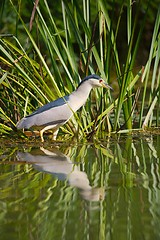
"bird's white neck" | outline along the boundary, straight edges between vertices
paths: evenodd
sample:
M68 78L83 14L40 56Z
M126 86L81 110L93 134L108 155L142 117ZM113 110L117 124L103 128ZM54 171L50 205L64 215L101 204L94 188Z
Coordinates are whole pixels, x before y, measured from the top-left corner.
M86 82L87 83L84 83L78 87L74 93L76 93L76 95L83 98L87 100L88 97L92 88L92 86Z
M84 83L77 88L72 94L71 92L70 98L72 98L72 102L73 102L72 106L69 106L74 110L72 111L77 111L80 107L84 105L89 95L92 88L92 86L86 82L86 84Z

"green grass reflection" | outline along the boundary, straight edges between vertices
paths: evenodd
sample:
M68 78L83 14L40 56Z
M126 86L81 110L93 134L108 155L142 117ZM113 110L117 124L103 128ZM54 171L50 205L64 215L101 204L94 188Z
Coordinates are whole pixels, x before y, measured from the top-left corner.
M27 148L27 146L5 147L1 148L0 181L1 191L0 198L0 228L2 239L9 239L12 235L12 239L103 239L152 239L158 239L160 236L159 232L160 204L160 192L159 155L160 157L159 143L160 139L159 135L142 134L140 135L123 135L111 136L106 140L102 140L98 142L84 145L67 146L66 144L54 145L39 147L31 146Z

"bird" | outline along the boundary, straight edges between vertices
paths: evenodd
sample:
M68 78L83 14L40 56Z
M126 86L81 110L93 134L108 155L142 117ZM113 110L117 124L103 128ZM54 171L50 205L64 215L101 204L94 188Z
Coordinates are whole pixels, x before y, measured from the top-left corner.
M46 104L39 108L31 114L24 117L19 121L18 121L16 125L17 129L28 129L36 127L40 127L40 134L41 142L44 142L43 133L48 130L51 129L53 130L53 140L56 140L59 128L63 125L72 117L74 113L84 105L88 98L91 90L94 88L102 87L113 90L111 86L110 86L99 76L95 74L91 74L93 75L86 76L79 84L76 90L74 91L70 94L59 98Z

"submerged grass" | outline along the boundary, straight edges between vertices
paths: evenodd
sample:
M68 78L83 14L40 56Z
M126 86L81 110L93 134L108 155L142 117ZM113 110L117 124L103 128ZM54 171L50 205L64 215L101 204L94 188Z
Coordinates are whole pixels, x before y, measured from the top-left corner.
M97 3L92 4L88 1L82 1L81 5L78 1L61 1L61 5L57 6L58 11L62 12L61 19L57 19L54 15L48 1L44 0L40 2L36 1L31 15L29 28L21 11L21 3L17 6L10 0L9 8L14 10L17 27L17 35L8 34L4 31L0 38L0 52L1 69L0 90L1 94L0 111L1 125L0 134L4 135L15 129L15 123L23 116L30 113L38 107L61 96L69 93L75 89L81 78L91 73L95 73L99 74L114 87L118 88L116 98L103 90L92 91L91 96L86 105L75 116L75 118L63 127L62 131L74 135L78 134L82 136L91 137L94 133L98 136L103 132L118 131L122 129L134 129L137 122L136 128L141 128L154 126L158 126L159 122L159 92L160 70L159 66L160 54L160 37L159 33L160 21L160 7L158 7L157 16L155 20L153 33L149 51L149 55L145 65L141 67L135 72L136 61L139 53L139 47L143 39L143 31L147 22L147 18L150 11L150 0L145 6L139 2L134 4L130 1L122 4L111 2L109 6L102 0ZM127 38L123 64L121 62L121 50L118 46L119 37L124 19L126 13L126 26ZM142 6L145 10L140 25L139 23L142 12ZM115 79L111 76L113 70L116 75ZM139 96L142 100L140 109L139 106ZM148 98L147 89L151 89ZM113 17L115 13L117 18Z

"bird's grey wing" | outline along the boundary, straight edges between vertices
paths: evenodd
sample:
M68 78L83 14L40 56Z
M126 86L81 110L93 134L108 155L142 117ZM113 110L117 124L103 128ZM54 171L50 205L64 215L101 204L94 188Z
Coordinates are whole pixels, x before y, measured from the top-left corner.
M26 117L25 117L17 123L17 128L22 129L20 128L25 128L27 129L33 126L46 126L50 125L54 126L58 125L62 125L67 121L69 120L73 113L68 104L62 97L61 99L57 99L56 101L49 103L40 108L36 111Z
M28 117L41 113L48 110L52 108L59 107L67 103L69 99L69 95L65 96L61 98L58 98L57 100L50 102L39 108L31 114L26 117Z
M24 128L28 129L29 128L33 126L44 126L53 125L62 124L68 120L72 115L72 111L69 106L68 104L69 96L65 96L64 98L60 98L41 107L34 112L30 115L27 116L20 120L17 124L17 128L21 129Z
M49 109L40 113L27 118L27 119L31 118L33 122L34 119L34 124L32 125L41 126L46 126L51 125L62 124L66 122L72 115L73 114L71 109L70 108L66 102L66 104L52 108Z

